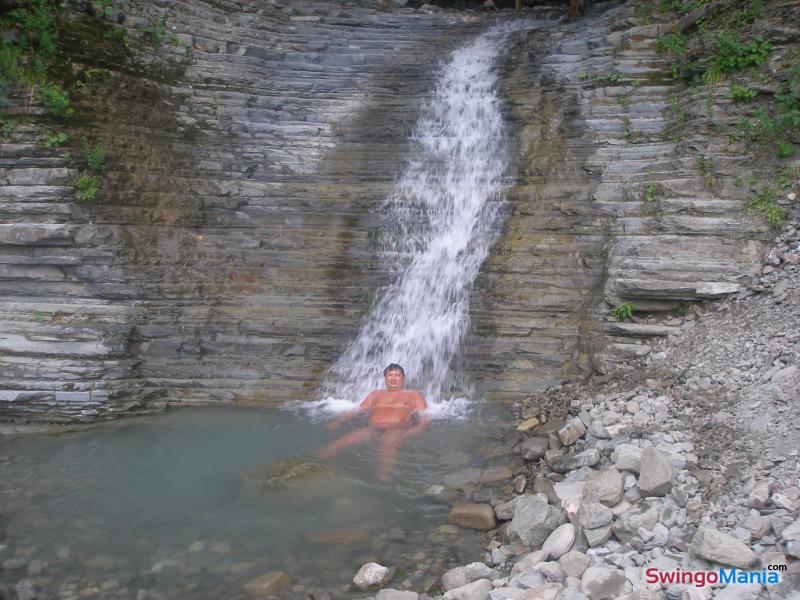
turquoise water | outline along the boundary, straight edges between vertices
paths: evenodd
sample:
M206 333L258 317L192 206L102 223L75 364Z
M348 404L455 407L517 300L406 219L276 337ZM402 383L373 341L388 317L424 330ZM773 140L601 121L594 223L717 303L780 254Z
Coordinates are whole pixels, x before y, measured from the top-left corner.
M282 595L306 598L312 588L323 588L335 597L364 596L349 585L354 573L364 562L374 561L401 569L394 587L410 586L418 590L449 567L482 558L486 534L444 526L451 503L462 495L437 488L446 473L485 463L479 455L494 442L475 435L476 421L434 422L428 430L402 447L397 470L389 483L378 482L375 444L348 449L330 462L336 469L335 477L322 485L310 485L298 492L282 491L257 500L241 497L241 474L253 466L283 459L307 457L337 435L297 414L249 409L208 408L174 411L154 417L127 419L83 431L56 435L31 435L0 438L0 576L0 585L9 589L26 576L33 581L42 598L70 598L69 594L97 588L101 598L241 598L243 584L272 569L286 571L292 579Z

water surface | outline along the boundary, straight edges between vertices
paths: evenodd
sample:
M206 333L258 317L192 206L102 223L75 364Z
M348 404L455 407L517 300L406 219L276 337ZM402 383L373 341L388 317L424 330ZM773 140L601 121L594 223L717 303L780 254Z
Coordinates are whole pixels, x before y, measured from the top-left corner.
M430 428L401 448L398 468L389 484L377 481L376 445L348 449L330 463L336 468L336 477L321 486L310 485L298 492L281 492L259 500L242 498L240 476L250 467L283 459L307 457L336 435L298 414L236 408L204 408L169 412L159 416L127 419L75 433L0 437L0 537L1 586L12 586L25 577L32 578L42 598L69 598L69 592L97 588L100 598L240 598L244 583L270 570L285 570L292 578L286 594L305 598L311 588L325 588L335 597L364 596L349 585L354 572L365 562L374 561L402 570L393 585L401 588L403 581L417 590L454 565L481 559L486 534L446 526L449 507L461 492L441 493L443 475L469 467L502 462L485 454L503 454L503 446L474 432L488 430L488 413L457 422L434 421Z

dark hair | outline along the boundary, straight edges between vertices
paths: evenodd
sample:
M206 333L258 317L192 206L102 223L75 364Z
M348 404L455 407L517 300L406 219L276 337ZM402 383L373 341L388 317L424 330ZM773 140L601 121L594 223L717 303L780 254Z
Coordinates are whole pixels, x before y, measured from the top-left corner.
M383 374L385 377L389 371L394 370L399 370L404 377L406 375L402 366L396 363L391 363L384 369Z

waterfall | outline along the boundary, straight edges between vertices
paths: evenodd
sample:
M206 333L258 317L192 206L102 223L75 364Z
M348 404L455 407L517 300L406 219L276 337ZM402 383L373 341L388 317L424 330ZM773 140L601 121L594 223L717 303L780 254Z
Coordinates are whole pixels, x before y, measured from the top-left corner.
M382 369L392 361L405 367L408 387L420 390L432 406L440 405L458 382L454 363L469 327L469 298L473 283L502 225L502 200L507 186L505 132L497 90L499 82L497 64L512 32L537 26L533 21L515 21L494 26L465 46L455 50L443 68L434 92L411 133L411 159L390 194L376 208L388 226L370 241L379 247L384 268L394 273L395 281L380 292L354 340L327 373L322 392L329 402L358 402L372 389L383 387Z

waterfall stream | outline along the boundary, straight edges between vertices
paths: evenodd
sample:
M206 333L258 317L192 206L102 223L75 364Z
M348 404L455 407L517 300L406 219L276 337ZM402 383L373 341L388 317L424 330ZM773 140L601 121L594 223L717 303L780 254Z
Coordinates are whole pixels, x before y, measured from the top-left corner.
M498 93L498 64L512 32L534 28L538 23L528 20L500 23L454 52L443 68L434 92L411 134L412 157L390 194L376 207L387 226L371 241L380 251L384 269L395 274L395 281L380 292L355 338L326 375L322 391L328 408L360 401L370 390L383 386L382 369L391 362L402 364L407 373L407 387L419 389L437 412L452 412L460 403L443 402L466 384L458 377L457 358L469 325L469 298L472 286L501 226L503 193L508 185L506 135Z

